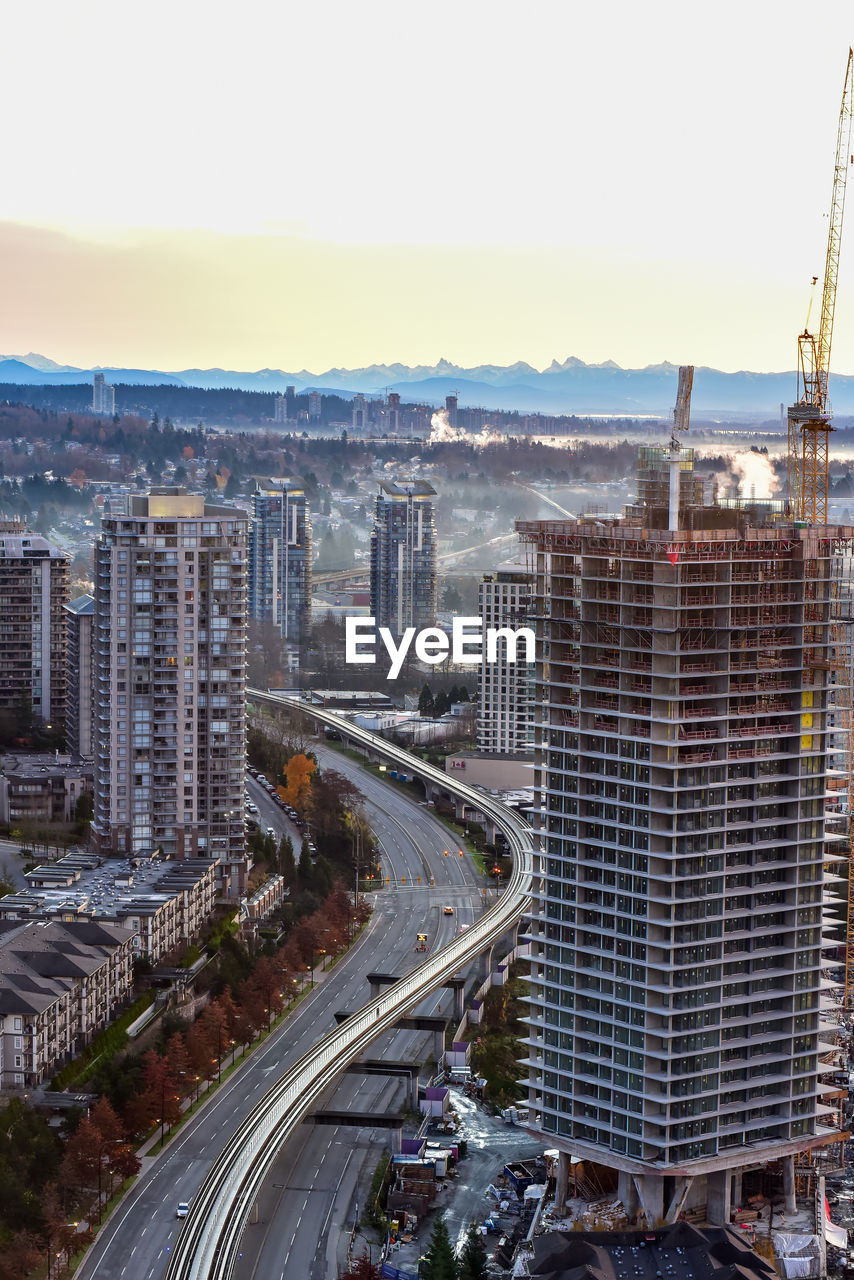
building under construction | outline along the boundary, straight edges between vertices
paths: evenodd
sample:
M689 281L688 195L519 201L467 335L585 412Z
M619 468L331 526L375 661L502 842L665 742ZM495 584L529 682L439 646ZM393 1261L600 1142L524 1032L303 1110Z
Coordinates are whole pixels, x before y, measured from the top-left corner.
M560 1151L616 1170L620 1197L629 1214L640 1206L650 1224L702 1204L711 1222L726 1223L759 1172L776 1167L790 1208L794 1207L796 1163L841 1153L841 1113L821 1012L823 887L826 861L825 800L834 677L833 617L837 558L851 546L852 529L794 521L781 502L705 501L688 451L643 450L638 501L621 519L518 523L531 555L538 637L535 697L537 764L535 810L540 839L533 904L528 1063L530 1125Z

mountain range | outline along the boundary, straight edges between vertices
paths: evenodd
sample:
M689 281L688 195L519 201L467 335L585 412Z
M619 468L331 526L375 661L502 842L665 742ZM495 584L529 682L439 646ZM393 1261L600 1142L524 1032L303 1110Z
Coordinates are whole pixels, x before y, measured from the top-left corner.
M483 365L466 368L442 359L434 366L376 365L355 369L331 368L320 374L263 369L254 372L214 369L189 369L170 371L104 367L85 369L60 364L37 353L0 356L0 384L29 385L77 384L90 381L97 370L112 384L193 386L207 389L230 388L281 394L291 384L300 392L313 389L347 398L357 393L379 397L396 390L405 401L442 405L446 396L457 393L459 406L548 414L669 416L675 399L677 367L669 362L628 370L611 361L593 365L572 357L539 370L522 361L507 366ZM792 402L796 381L794 372L760 373L745 371L730 373L706 367L695 368L693 414L715 417L737 414L776 420L782 405ZM830 380L834 412L854 415L854 376L836 375Z

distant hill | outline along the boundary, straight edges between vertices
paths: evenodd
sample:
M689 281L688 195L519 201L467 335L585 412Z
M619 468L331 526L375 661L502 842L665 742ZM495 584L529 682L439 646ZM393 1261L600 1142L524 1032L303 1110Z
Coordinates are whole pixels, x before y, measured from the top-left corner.
M21 385L72 385L87 382L91 384L94 372L103 372L108 383L115 384L120 383L151 386L160 385L188 385L174 374L148 370L120 369L80 370L65 366L56 366L52 368L36 367L16 357L0 358L0 383L9 383ZM34 357L47 364L54 365L43 357Z
M612 361L591 365L572 357L539 371L523 361L506 366L486 365L466 368L442 359L435 366L375 365L353 370L334 368L318 374L267 369L252 372L217 369L188 369L170 372L120 368L101 368L109 383L151 386L162 385L208 389L229 389L280 394L291 384L301 393L310 388L350 398L356 393L382 397L391 389L409 401L441 405L447 395L458 394L460 406L530 413L597 415L669 415L675 398L677 366L667 363L626 370ZM743 414L775 419L781 403L788 404L795 394L795 373L726 372L698 366L694 378L693 413L713 417ZM31 353L25 357L13 356L0 357L0 383L43 386L90 383L94 371L60 365L44 356ZM840 375L831 377L831 396L835 413L854 414L854 377Z

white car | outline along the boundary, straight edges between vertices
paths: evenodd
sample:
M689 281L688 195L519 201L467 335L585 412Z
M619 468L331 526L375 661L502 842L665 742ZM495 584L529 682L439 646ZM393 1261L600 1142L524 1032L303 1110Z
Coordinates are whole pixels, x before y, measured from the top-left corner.
M176 1215L177 1218L184 1218L188 1216L189 1206L187 1202L180 1202L177 1206Z

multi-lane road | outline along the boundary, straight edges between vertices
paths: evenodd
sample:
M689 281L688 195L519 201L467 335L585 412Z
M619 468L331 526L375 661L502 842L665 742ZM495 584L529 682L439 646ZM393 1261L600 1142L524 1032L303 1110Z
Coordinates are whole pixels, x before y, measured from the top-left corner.
M178 1133L160 1157L145 1161L139 1180L95 1241L78 1273L79 1280L161 1280L181 1224L175 1215L178 1201L191 1200L216 1155L281 1072L308 1050L334 1025L335 1010L360 1008L367 997L364 974L373 970L407 972L421 956L414 955L414 934L426 931L433 947L448 941L459 924L470 922L480 909L481 892L468 859L442 856L448 845L447 830L425 809L337 753L320 748L322 762L353 777L365 795L367 814L383 848L384 873L394 880L423 878L424 887L391 888L377 894L374 915L354 949L320 981L279 1029ZM364 1147L367 1137L355 1131L326 1128L309 1131L299 1151L285 1149L281 1176L271 1175L260 1202L262 1220L247 1229L244 1260L256 1280L272 1277L326 1277L325 1257L316 1255L319 1236L341 1224L365 1157L375 1162L379 1146ZM347 1079L335 1104L354 1107L358 1077ZM373 1081L365 1108L381 1104L388 1085ZM270 802L269 825L285 830L285 816ZM278 1195L277 1211L266 1216L270 1192ZM412 1038L395 1045L394 1056L403 1056ZM284 1271L284 1254L294 1257L293 1270ZM427 868L435 879L435 888L427 887ZM454 907L454 916L443 914L446 904ZM306 1127L290 1148L298 1147ZM427 1002L434 1011L438 995Z
M358 1202L364 1206L370 1178L389 1135L383 1130L305 1126L283 1147L259 1197L257 1219L247 1224L233 1280L322 1280L338 1274ZM454 837L396 787L375 778L345 756L326 748L316 749L320 766L337 769L362 789L369 823L380 839L384 872L392 879L436 878L436 888L427 893L416 889L378 894L376 912L391 918L411 911L413 924L402 934L387 921L380 930L389 941L383 972L406 974L422 956L414 954L415 933L426 932L431 947L443 945L461 925L471 923L480 907L480 890L468 859L443 855ZM405 1107L405 1086L400 1080L347 1075L331 1087L326 1103L337 1111L351 1110L366 1114ZM380 1038L371 1056L420 1063L432 1050L424 1033L400 1031ZM418 1007L423 1013L451 1012L451 995L444 993L431 996ZM454 916L444 915L445 905L454 906ZM358 1004L369 994L365 986Z

